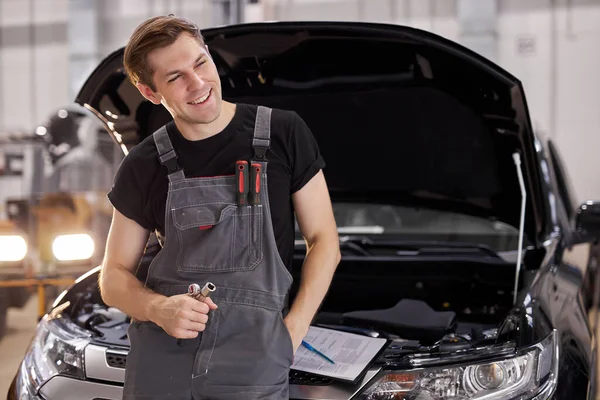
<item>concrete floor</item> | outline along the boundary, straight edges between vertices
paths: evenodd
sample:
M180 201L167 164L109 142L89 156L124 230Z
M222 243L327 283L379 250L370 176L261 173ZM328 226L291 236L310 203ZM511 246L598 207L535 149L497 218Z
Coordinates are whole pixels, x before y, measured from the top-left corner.
M5 337L0 340L0 373L0 399L4 399L21 360L26 351L33 336L37 322L36 318L37 308L37 297L34 295L22 309L9 309L8 320L8 331Z
M33 296L23 309L17 310L9 310L7 335L0 342L0 381L0 399L4 399L21 360L28 347L34 333L36 325L37 297ZM592 324L595 324L596 314L594 311L590 317ZM600 337L600 329L597 329L597 337ZM596 399L600 400L600 393L597 393ZM598 380L600 383L600 370Z

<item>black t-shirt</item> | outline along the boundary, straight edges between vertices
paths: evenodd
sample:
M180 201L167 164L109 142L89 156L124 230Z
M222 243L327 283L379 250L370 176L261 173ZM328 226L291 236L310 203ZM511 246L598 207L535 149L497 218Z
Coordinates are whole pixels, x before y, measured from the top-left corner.
M270 148L267 154L267 175L268 191L273 227L279 253L287 268L291 269L294 241L294 219L291 195L303 187L325 164L315 140L309 128L295 111L273 109L271 117L271 135ZM168 186L167 167L160 164L156 147L151 134L132 149L122 162L116 174L114 184L107 197L117 210L146 229L165 235L165 210ZM198 177L234 174L236 160L248 160L253 156L252 139L257 109L257 105L237 104L235 115L229 125L221 132L203 140L191 141L182 136L173 121L167 123L167 131L178 157L178 164L184 170L186 177Z

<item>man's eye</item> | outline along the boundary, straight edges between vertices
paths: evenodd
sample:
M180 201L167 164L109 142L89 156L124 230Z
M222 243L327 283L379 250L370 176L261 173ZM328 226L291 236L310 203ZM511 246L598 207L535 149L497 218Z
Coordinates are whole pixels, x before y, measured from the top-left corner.
M179 75L177 75L168 81L169 83L173 82L181 76Z
M205 61L203 61L199 62L196 66L196 68L197 68L203 65L204 63L205 65Z

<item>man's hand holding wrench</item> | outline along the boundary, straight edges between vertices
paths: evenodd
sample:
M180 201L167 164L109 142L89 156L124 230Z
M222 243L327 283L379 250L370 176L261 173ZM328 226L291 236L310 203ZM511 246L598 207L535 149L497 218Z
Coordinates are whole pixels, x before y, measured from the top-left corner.
M214 284L209 282L202 288L196 284L189 285L188 293L163 298L159 301L155 302L149 306L152 317L151 320L161 327L168 334L178 339L192 339L197 337L199 333L205 330L208 319L208 314L210 310L214 310L218 307L209 296L216 288Z

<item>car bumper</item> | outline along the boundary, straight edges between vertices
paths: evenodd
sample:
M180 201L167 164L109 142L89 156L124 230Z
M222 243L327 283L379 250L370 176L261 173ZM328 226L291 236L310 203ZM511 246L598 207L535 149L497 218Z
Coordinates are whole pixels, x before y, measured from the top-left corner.
M24 375L20 373L14 379L7 396L7 400L19 400L23 399L32 400L92 400L96 399L111 400L121 400L123 390L122 386L101 383L82 380L61 376L57 376L51 379L42 386L38 394L32 393L25 382L20 378Z
M94 400L98 399L109 400L122 400L123 388L121 384L102 383L95 381L83 380L61 376L53 377L41 387L39 393L32 393L25 378L26 374L21 364L19 373L14 379L8 393L7 400L19 400L23 399L32 400ZM357 385L341 385L337 384L322 386L290 385L290 399L299 400L317 399L340 400L348 400L358 393L360 389L378 373L379 368L369 370L365 376Z
M61 376L57 376L49 380L40 390L41 398L48 400L84 400L89 399L122 400L123 387L108 384L86 381Z

